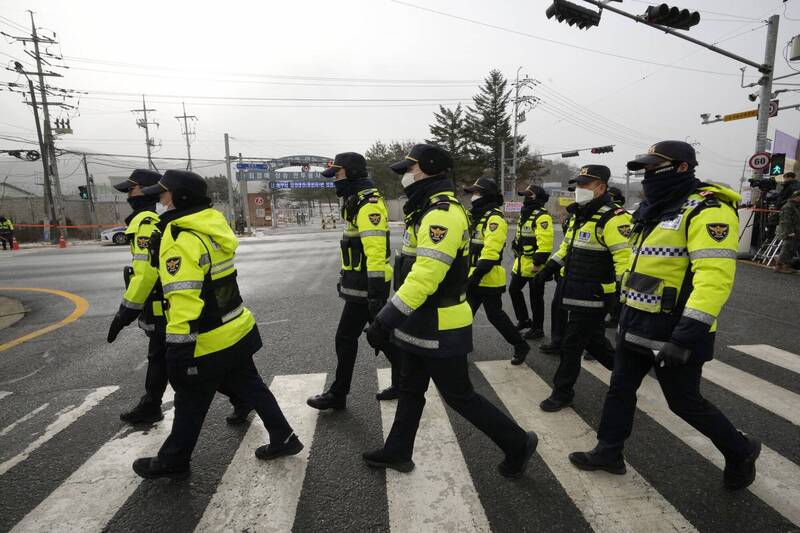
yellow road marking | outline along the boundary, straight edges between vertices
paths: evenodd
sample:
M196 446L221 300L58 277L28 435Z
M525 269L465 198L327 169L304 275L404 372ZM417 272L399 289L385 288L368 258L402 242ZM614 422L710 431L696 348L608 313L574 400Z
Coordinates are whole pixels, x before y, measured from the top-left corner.
M0 352L10 349L27 341L58 329L76 320L88 310L89 304L85 299L75 294L69 292L56 289L38 288L28 288L0 287L0 292L7 291L16 291L39 292L54 294L67 299L73 303L75 307L69 315L60 321L22 336L0 345Z

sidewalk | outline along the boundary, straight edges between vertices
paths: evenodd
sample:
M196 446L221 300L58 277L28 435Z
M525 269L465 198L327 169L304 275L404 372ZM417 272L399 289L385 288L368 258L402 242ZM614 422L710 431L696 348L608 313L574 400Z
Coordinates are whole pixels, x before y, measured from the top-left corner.
M8 297L0 296L0 331L11 326L23 318L24 318L26 311L22 303L17 300Z

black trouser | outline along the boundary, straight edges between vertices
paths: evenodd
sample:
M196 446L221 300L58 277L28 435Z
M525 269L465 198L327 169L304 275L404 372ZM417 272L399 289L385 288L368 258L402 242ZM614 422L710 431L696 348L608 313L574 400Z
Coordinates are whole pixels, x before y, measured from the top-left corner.
M514 346L525 343L520 333L502 308L502 293L480 293L475 290L468 290L467 295L467 299L472 310L473 317L479 308L483 305L489 322L496 328L507 342Z
M335 338L335 345L338 363L334 382L328 390L336 396L344 396L349 393L358 349L358 340L369 320L368 304L346 300L341 315ZM384 353L391 365L391 382L394 387L399 383L400 370L399 359L394 356L394 349L390 348L388 353Z
M704 398L699 391L703 362L690 362L690 364L673 367L655 367L655 373L670 409L677 415L711 440L728 461L738 462L747 457L750 452L747 441L718 409ZM637 399L636 393L642 381L654 364L653 354L633 348L621 342L615 358L615 364L604 406L598 433L598 451L610 459L616 459L621 455L625 441L631 434Z
M415 437L426 401L425 396L431 378L445 403L485 434L507 454L515 454L521 452L527 441L526 432L510 418L482 396L476 393L469 378L467 355L442 358L422 356L397 348L397 354L402 357L402 367L400 383L400 394L393 424L383 449L392 457L404 461L412 459Z
M254 364L252 354L226 353L200 357L191 368L184 364L174 365L168 362L169 380L175 391L175 415L171 432L158 453L158 458L168 465L182 465L189 461L198 438L207 412L217 390L225 389L239 396L256 410L269 434L270 443L285 442L293 432L274 396L263 381Z
M2 244L2 249L7 251L7 246L12 243L13 236L13 232L5 231L0 231L0 241Z
M146 375L145 380L145 393L140 400L141 407L147 410L159 410L168 381L168 370L165 356L166 351L164 326L157 325L155 330L149 337ZM229 390L222 383L217 391L229 397L230 402L236 410L250 410L249 406L235 391Z
M526 284L528 284L531 310L532 329L537 330L543 329L544 315L544 284L534 282L532 277L526 277L512 273L512 277L509 286L509 293L512 303L517 321L522 322L529 320L528 310L525 301L523 290Z
M551 344L557 347L561 345L567 320L567 312L561 307L561 296L563 288L563 278L556 277L556 287L550 308L551 314Z
M612 371L614 362L614 349L610 342L605 335L604 313L600 311L569 311L561 346L560 363L553 379L554 386L551 397L560 401L571 401L574 396L574 387L581 369L581 357L584 350L588 350L605 367Z

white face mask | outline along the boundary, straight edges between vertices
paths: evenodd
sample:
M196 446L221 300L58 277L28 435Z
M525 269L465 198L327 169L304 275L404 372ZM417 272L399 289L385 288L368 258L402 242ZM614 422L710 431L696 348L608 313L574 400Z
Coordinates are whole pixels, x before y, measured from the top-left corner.
M409 172L406 172L403 176L401 180L401 184L403 188L407 188L412 185L415 181L415 177L413 173Z
M160 215L167 211L168 211L168 207L159 202L155 206L156 212L159 216Z
M479 194L473 194L470 200L473 203L481 198L481 195Z
M584 205L590 202L594 197L594 192L589 189L580 188L576 188L575 193L575 201L580 205Z

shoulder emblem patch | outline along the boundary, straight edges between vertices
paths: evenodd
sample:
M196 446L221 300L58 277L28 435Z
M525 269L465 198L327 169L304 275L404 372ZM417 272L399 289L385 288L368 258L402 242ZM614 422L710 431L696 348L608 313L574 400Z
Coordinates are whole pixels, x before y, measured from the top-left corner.
M438 225L431 225L429 228L429 234L430 238L433 242L437 244L443 240L448 232L448 228Z
M488 225L489 230L493 232L497 230L499 225L498 223L494 222Z
M618 231L623 237L628 238L630 235L632 230L631 225L627 224L623 225L618 226Z
M165 262L165 267L168 273L174 276L179 270L181 266L181 257L178 256L169 258Z
M544 220L546 221L541 221L540 224L541 228L546 229L547 229L549 225L548 221Z
M375 214L369 214L369 219L372 224L377 226L381 221L381 214L377 213L373 213Z
M150 237L146 237L142 236L144 237L138 237L137 240L137 246L142 249L147 249L149 245L150 241Z
M729 224L721 223L712 223L706 225L709 236L717 242L722 242L728 237L729 233Z

